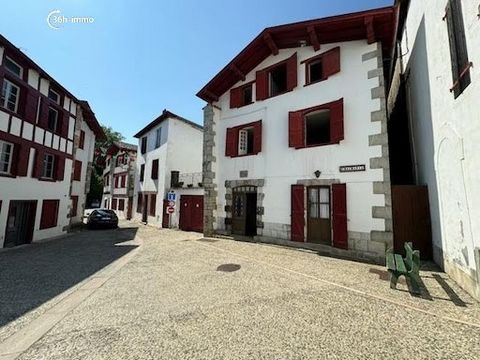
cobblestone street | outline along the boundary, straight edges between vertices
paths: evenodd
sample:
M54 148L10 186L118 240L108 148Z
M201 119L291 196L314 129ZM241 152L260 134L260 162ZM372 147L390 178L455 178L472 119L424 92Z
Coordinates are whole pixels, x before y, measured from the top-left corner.
M442 272L421 271L424 287L421 296L411 296L404 280L400 281L397 292L390 289L388 275L384 267L319 256L314 252L220 239L203 239L201 234L159 229L126 222L119 230L81 232L65 238L0 253L0 305L0 359L272 359L365 358L476 359L480 351L480 306Z

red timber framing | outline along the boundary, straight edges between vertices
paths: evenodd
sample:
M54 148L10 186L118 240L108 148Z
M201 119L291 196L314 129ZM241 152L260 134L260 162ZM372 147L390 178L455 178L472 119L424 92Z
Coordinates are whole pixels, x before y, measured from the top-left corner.
M382 8L294 23L266 28L229 63L206 85L197 93L198 97L210 103L215 101L226 92L247 74L257 67L263 60L280 50L299 47L303 43L313 47L315 51L319 50L322 44L326 44L364 39L370 42L379 41L382 45L384 53L388 59L395 42L396 11L394 6Z

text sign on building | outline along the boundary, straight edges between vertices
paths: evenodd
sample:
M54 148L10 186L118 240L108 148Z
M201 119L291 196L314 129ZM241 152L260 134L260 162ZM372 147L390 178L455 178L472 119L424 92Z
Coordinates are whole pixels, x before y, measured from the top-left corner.
M176 193L172 191L170 192L168 192L167 196L167 200L170 201L176 201Z
M349 165L345 166L341 166L340 165L339 170L341 173L348 172L353 172L366 171L366 166L364 165Z

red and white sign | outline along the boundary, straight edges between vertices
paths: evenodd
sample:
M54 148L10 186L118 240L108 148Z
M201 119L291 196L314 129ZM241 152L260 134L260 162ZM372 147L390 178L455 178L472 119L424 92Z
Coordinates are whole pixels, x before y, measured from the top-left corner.
M174 209L175 205L175 201L168 201L168 207L173 207Z
M169 214L173 214L175 212L175 208L173 207L167 207L166 209L166 213Z

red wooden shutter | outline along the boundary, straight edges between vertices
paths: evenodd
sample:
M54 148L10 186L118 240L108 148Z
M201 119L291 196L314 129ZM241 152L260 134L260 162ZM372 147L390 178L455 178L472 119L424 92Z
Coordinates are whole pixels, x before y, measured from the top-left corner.
M262 150L262 122L261 120L256 122L253 126L254 130L254 138L253 149L253 153L256 154L260 153Z
M15 157L13 159L14 163L17 163L16 175L19 176L27 176L28 170L29 160L30 150L30 146L26 145L22 145L16 144L15 143L14 148L19 148L18 153L18 157L13 156Z
M263 100L267 98L268 98L268 72L266 71L257 71L256 74L256 100Z
M68 135L68 114L67 114L63 111L58 111L57 128L57 133L61 136L66 138Z
M65 179L64 178L65 158L62 156L55 156L55 177L54 175L55 180L59 181L63 181ZM81 162L80 165L81 167Z
M111 203L112 210L117 210L117 199L115 198L112 199L112 205Z
M333 237L333 246L339 248L348 249L348 242L347 219L346 189L346 184L333 184L332 187L333 219L332 217Z
M238 87L230 90L230 108L237 108L241 106L242 98L242 87Z
M121 180L121 188L125 188L126 186L126 175L122 175Z
M158 171L159 161L160 160L156 159L152 161L152 169L151 178L155 180L156 179L158 179Z
M331 104L330 109L331 124L330 129L330 133L331 143L338 143L344 139L344 118L343 103L343 99L341 99Z
M304 242L304 227L305 223L304 204L304 185L292 185L291 188L291 241Z
M39 125L44 128L47 128L48 124L48 119L49 109L48 102L46 99L42 99L40 115L38 122Z
M228 128L227 130L226 137L226 141L225 156L227 156L234 157L238 155L238 129L234 128Z
M298 111L294 112L289 112L289 147L300 148L305 147L305 134L304 117L302 111Z
M34 166L33 168L32 177L37 178L41 178L43 169L44 152L40 149L36 149L35 154Z
M28 89L25 107L25 120L29 122L34 123L36 122L37 109L38 101L38 96L36 95L36 91L32 89Z
M44 229L51 228L57 226L59 204L59 200L43 200L42 207L41 217L40 222L40 229Z
M287 61L287 90L289 91L294 89L297 85L297 74L298 70L297 61L297 53L294 53Z
M10 171L13 176L16 176L18 173L18 171L20 152L21 145L19 144L13 144L12 155L11 167Z
M323 54L322 58L323 78L325 79L332 75L337 73L340 72L340 47L337 47Z
M72 202L72 206L71 211L70 213L71 217L76 217L77 215L78 200L78 196L73 196L72 194L71 198Z

